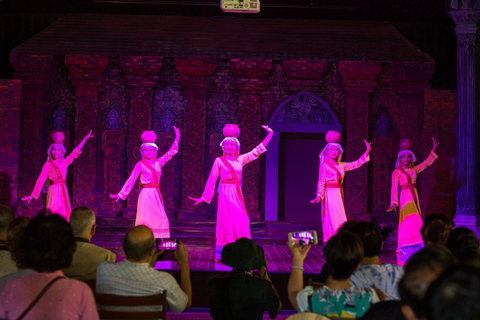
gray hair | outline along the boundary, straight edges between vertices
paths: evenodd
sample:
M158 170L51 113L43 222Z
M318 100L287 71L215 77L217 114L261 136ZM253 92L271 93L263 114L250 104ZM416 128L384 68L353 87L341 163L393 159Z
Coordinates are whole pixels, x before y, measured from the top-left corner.
M74 209L71 213L70 220L70 224L72 228L74 235L79 235L90 231L92 227L96 222L95 215L92 209L85 206L81 206Z

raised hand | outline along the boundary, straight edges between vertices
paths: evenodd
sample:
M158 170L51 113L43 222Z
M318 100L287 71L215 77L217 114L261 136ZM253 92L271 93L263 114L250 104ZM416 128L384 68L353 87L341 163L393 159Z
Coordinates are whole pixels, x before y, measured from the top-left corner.
M31 199L32 201L33 196L29 195L31 196L24 197L20 200L25 201L27 201L27 203L30 203Z
M189 197L189 199L195 201L195 205L194 203L195 206L205 201L201 198L195 198Z
M86 140L86 139L94 137L94 135L92 135L92 130L90 130L90 132L86 135L84 139Z
M314 203L318 203L324 200L323 197L319 196L317 196L317 197L309 202Z
M118 201L120 198L121 197L117 194L110 194L109 197L117 200L115 201L118 202Z
M262 129L263 128L269 133L273 133L273 129L272 129L267 125L262 125Z
M290 249L291 252L293 257L293 261L298 260L302 261L306 258L307 254L311 247L310 245L302 245L304 246L296 245L294 242L288 241L287 244Z
M389 212L393 211L396 212L396 208L399 206L397 204L393 204L385 211Z
M370 143L365 140L364 140L366 147L366 152L364 152L368 154L371 150L371 143Z
M176 137L180 137L180 133L179 129L175 126L173 126L173 128L175 132Z
M432 137L433 145L432 151L434 152L436 148L440 143L441 142L437 141L434 137Z

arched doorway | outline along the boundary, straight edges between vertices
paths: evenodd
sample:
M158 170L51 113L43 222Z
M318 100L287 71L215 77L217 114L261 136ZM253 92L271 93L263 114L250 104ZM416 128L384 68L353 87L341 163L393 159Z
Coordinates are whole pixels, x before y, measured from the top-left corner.
M317 222L321 221L319 205L311 205L309 201L315 197L319 163L318 155L325 145L325 133L331 130L342 131L342 127L332 109L322 98L308 91L303 91L292 95L280 104L272 116L268 124L275 132L269 145L266 155L265 220L270 221Z

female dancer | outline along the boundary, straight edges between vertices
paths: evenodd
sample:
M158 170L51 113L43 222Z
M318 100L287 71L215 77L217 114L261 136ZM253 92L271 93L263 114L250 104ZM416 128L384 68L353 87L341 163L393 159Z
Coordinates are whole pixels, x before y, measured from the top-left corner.
M340 144L341 138L341 133L334 131L329 131L325 137L327 144L319 155L320 159L319 178L317 188L317 195L315 199L311 200L311 203L317 203L322 201L322 208L321 210L322 216L323 240L325 244L330 237L334 235L342 224L347 221L344 204L343 181L346 171L355 170L370 160L369 155L371 144L364 140L366 147L365 153L357 160L353 162L341 162L343 150Z
M218 157L214 163L201 198L190 198L197 205L203 202L210 203L214 195L216 180L220 175L221 181L218 191L219 195L218 200L217 220L216 227L216 260L220 260L220 254L223 246L236 240L243 237L251 238L250 229L250 223L244 203L241 187L243 166L252 161L258 159L259 156L266 151L266 147L273 136L273 130L266 125L262 126L268 133L266 138L256 147L251 151L247 153L239 155L240 143L237 138L239 134L238 128L232 132L228 132L228 127L233 125L226 125L223 131L226 137L220 144L224 152L222 157Z
M418 165L414 166L416 160L415 156L411 150L413 143L410 139L402 139L400 142L400 150L397 156L396 168L392 174L391 201L391 205L386 212L396 211L397 206L400 206L398 233L398 242L397 253L403 253L404 247L417 245L423 242L420 232L423 223L416 186L416 179L418 174L432 164L438 156L436 155L435 150L439 143L434 137L432 137L433 147L427 159ZM398 198L398 186L400 186L400 204Z
M53 142L49 147L47 151L47 161L44 165L36 183L31 195L21 199L30 203L32 198L38 199L40 192L45 183L48 188L46 203L46 208L49 212L62 215L68 222L70 217L71 209L66 183L67 168L81 153L81 151L87 139L94 137L91 130L73 151L65 158L66 149L63 144L65 137L63 132L52 132L51 137Z
M163 200L159 189L159 185L161 174L161 169L178 151L180 133L178 129L174 126L176 137L170 149L161 157L156 159L158 147L155 143L157 136L153 131L144 131L141 137L143 142L141 146L142 161L137 162L130 176L118 194L110 194L110 198L125 200L137 180L139 180L141 187L138 199L135 225L145 225L151 228L155 238L170 238L169 221L165 211Z

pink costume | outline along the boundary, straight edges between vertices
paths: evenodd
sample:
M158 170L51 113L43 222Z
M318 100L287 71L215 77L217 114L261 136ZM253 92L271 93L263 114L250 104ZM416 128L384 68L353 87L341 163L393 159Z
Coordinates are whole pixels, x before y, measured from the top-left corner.
M138 178L141 188L138 199L135 225L145 225L152 229L155 238L170 238L169 221L165 211L163 200L159 189L159 185L161 174L161 169L178 151L178 142L176 139L170 149L161 157L155 160L154 165L150 164L143 160L136 164L130 176L124 185L122 189L118 194L123 200L127 197ZM154 143L145 143L143 144L154 145Z
M222 179L218 189L219 196L218 201L217 219L216 230L216 246L223 246L236 240L243 237L251 238L250 229L250 222L245 208L241 186L242 174L243 166L256 159L267 150L261 143L251 151L247 153L240 155L236 161L229 161L224 157L220 157L215 160L204 191L201 197L205 202L210 203L213 197L215 190L215 186L218 176Z
M418 165L407 169L403 169L400 164L400 156L404 153L410 153L412 156L412 162L415 162L415 157L410 150L402 150L398 153L396 169L392 172L391 205L399 205L398 247L399 249L403 247L417 245L423 242L420 231L423 224L416 185L417 174L424 170L433 163L438 156L432 151L424 162ZM400 204L398 198L398 185L400 188Z
M70 202L66 185L67 167L82 153L78 149L74 149L71 154L64 159L62 159L58 162L50 160L45 163L35 185L32 195L37 200L43 187L48 178L51 185L50 185L48 189L46 201L46 208L53 213L61 215L68 221L69 221L71 210ZM54 143L50 146L49 151L53 145L54 146L59 144ZM64 149L63 145L60 144L60 146Z

